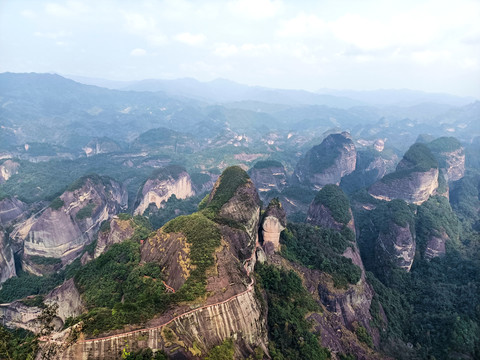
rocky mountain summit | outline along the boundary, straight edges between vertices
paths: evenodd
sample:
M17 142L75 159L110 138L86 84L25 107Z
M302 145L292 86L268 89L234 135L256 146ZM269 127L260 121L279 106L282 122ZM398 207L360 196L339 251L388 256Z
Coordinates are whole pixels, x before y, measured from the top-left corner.
M295 169L294 176L295 180L315 190L319 190L324 186L328 184L339 184L342 178L355 170L357 153L355 146L349 133L343 132L338 134L332 134L326 137L320 145L315 146L307 152L305 156L299 161Z
M438 162L428 147L424 144L416 143L410 147L396 168L396 171L385 176L370 187L368 191L374 197L378 199L390 201L394 199L402 199L409 203L420 204L427 200L429 197L435 193L439 186L439 169Z
M259 192L260 196L262 196L262 194L271 190L276 190L281 192L286 185L286 181L287 175L284 166L280 162L272 160L268 160L264 161L260 161L256 162L254 166L248 171L249 175L256 187Z
M25 270L35 274L47 273L74 260L86 244L90 243L98 231L102 222L109 219L121 209L126 207L127 201L127 195L125 190L120 184L109 178L93 175L81 178L59 197L52 201L50 205L16 226L11 235L13 242L23 245L22 265Z
M190 176L185 169L179 166L172 165L160 169L152 174L143 186L140 197L136 200L138 204L135 209L134 214L143 214L150 204L154 204L158 209L164 206L162 203L167 201L173 194L179 199L184 199L194 195L194 192Z

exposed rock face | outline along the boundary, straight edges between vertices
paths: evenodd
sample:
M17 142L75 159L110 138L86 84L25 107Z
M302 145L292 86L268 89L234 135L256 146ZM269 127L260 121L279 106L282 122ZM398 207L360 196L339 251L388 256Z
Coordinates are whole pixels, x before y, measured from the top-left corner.
M54 258L61 259L63 265L74 260L86 244L92 241L102 222L108 220L122 209L126 209L127 201L127 193L123 187L111 179L95 176L90 176L81 179L72 190L67 190L55 202L55 208L51 206L40 213L34 215L19 225L11 235L17 242L24 241L23 264L26 270L35 274L41 274L45 268L37 262L32 261L32 256Z
M398 160L398 158L394 153L391 157L387 157L377 156L371 161L365 169L365 172L371 172L376 171L376 174L374 178L374 182L380 179L386 175L394 171Z
M412 230L409 224L403 227L393 222L389 226L387 232L380 232L375 249L377 259L381 262L390 261L395 265L407 271L410 271L414 259L416 247L415 237L412 234Z
M249 170L249 174L253 182L261 195L263 193L272 190L282 191L286 184L286 173L285 169L281 163L276 161L270 161L260 161L256 163L254 167Z
M299 183L309 186L313 189L318 190L327 184L339 184L343 176L350 174L355 170L357 156L355 146L348 133L344 132L340 134L332 134L325 138L321 144L314 147L306 153L305 157L300 160L295 170L294 177Z
M78 290L75 285L73 278L71 278L58 287L54 289L45 297L44 302L47 306L55 303L58 304L57 316L62 322L62 326L66 319L70 317L75 317L80 315L85 309L85 307Z
M52 323L57 331L61 330L65 321L69 317L74 317L79 315L84 311L84 306L79 293L74 284L73 279L70 279L55 289L45 296L44 301L46 305L58 304L57 314ZM35 306L29 306L20 301L16 301L8 304L0 304L0 322L5 326L9 328L22 328L37 333L40 331L40 325L36 319L42 314L42 309Z
M0 288L1 284L11 277L16 276L15 264L14 259L13 252L11 246L7 243L7 239L5 237L2 229L0 227Z
M436 235L431 235L428 240L424 256L425 256L426 259L431 259L435 257L442 256L446 253L445 243L449 240L449 238L445 231L440 234Z
M439 185L438 180L439 171L437 161L429 149L423 144L417 143L412 145L398 165L395 172L387 175L379 181L378 181L369 188L369 194L378 199L389 201L396 199L402 199L409 203L420 204L427 200L429 197L435 193Z
M95 138L90 141L83 149L87 157L99 154L109 153L116 152L121 150L120 146L114 141L108 138L105 137L101 138Z
M16 198L6 198L0 201L0 225L4 226L17 219L27 210L27 205L22 202Z
M310 206L307 215L307 223L314 225L330 228L338 231L342 229L346 226L353 230L354 228L353 216L349 208L350 220L347 224L345 224L335 220L332 215L331 211L324 205L313 201Z
M278 199L273 199L269 204L266 210L263 218L261 227L262 227L263 244L266 254L271 254L280 250L280 234L285 228L287 224L286 213Z
M117 218L113 218L110 222L110 230L103 232L99 232L96 246L94 254L94 258L96 258L108 250L109 247L114 244L119 243L133 236L135 230L132 225L131 220L121 220Z
M465 171L465 152L463 148L460 148L456 150L451 152L446 152L439 154L441 167L445 170L448 182L454 182L464 177Z
M0 184L4 183L5 182L13 175L17 174L20 166L20 164L14 161L11 160L7 160L0 164Z
M162 203L167 201L173 194L179 199L184 199L194 195L191 179L187 172L183 168L176 166L169 166L163 169L147 180L142 190L142 195L139 203L135 210L134 215L143 214L150 204L154 203L157 208L163 207Z

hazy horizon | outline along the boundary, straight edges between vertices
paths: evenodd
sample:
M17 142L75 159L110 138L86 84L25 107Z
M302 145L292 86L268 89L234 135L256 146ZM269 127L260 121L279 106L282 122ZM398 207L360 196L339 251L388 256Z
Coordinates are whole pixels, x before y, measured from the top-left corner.
M199 3L183 0L116 2L111 0L89 1L47 1L20 0L14 2L0 1L0 50L2 57L0 72L21 72L56 73L67 77L72 76L119 81L137 81L145 79L173 79L192 78L203 82L223 78L242 84L262 87L314 91L323 89L352 90L406 89L480 98L480 2L464 0L453 3L446 1L367 1L362 3L351 1L328 1L320 3L303 1L293 3L279 0L235 0L224 2L210 0Z

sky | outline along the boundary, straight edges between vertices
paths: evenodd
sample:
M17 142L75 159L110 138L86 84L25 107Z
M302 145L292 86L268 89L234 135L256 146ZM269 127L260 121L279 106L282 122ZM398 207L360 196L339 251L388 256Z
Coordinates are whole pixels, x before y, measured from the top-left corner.
M167 79L190 77L203 81L224 78L244 84L279 88L317 90L326 88L363 90L404 88L480 98L480 0L352 0L293 1L281 0L78 0L51 1L31 0L0 0L0 72L48 72L114 80Z

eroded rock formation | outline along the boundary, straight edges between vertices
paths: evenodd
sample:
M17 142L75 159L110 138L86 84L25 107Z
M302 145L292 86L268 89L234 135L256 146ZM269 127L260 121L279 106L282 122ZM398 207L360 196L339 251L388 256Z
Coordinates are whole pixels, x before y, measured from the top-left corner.
M276 190L281 192L286 185L286 172L284 167L280 162L276 161L266 160L268 161L259 161L249 170L249 174L259 193L261 197L262 194L271 190Z
M181 167L172 165L158 171L148 179L144 185L141 193L141 197L138 201L139 203L136 207L134 214L138 214L142 215L152 202L158 208L164 207L162 203L167 201L173 194L179 199L184 199L194 195L191 179L187 172Z
M0 200L0 225L5 226L14 221L18 219L25 213L27 209L27 205L21 201L16 198L8 197Z
M5 182L13 175L17 174L19 169L20 165L19 163L11 160L7 160L0 164L0 184L4 183Z
M314 147L306 153L305 157L300 160L294 172L294 177L298 182L311 188L317 190L328 184L339 184L342 178L355 170L357 153L353 142L350 136L346 131L340 134L332 134L326 137L321 144Z
M265 212L263 217L261 226L262 230L263 244L264 250L266 254L271 254L275 252L280 250L280 234L285 228L287 224L286 215L285 211L282 206L282 205L278 199L273 199L269 204Z
M126 209L127 199L127 194L124 187L109 178L94 176L88 176L81 179L59 197L47 208L31 217L22 223L12 232L11 237L17 242L24 242L22 263L25 270L35 274L40 274L54 270L50 266L46 265L42 258L53 258L60 259L62 264L67 264L77 257L85 245L91 242L99 229L102 222L108 220L122 209Z
M119 243L133 236L135 230L130 219L126 220L122 220L116 217L110 221L108 229L105 231L101 231L99 232L94 254L94 258L96 258L108 250L109 247L114 244Z
M4 234L3 229L0 228L0 288L1 284L11 277L16 276L15 263L12 249L6 238Z

